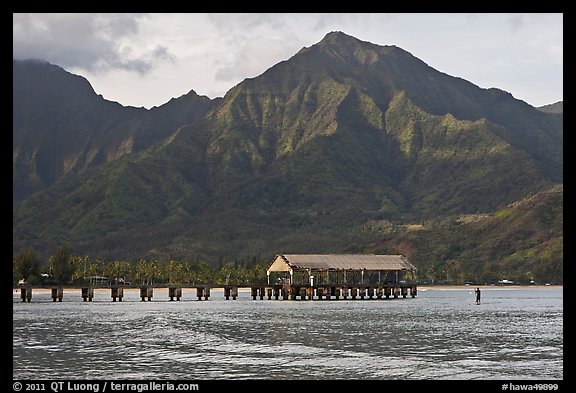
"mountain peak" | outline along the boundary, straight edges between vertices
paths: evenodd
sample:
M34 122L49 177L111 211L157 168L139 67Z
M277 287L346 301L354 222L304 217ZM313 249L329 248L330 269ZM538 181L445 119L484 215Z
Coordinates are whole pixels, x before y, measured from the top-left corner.
M355 39L356 41L356 38L345 33L341 31L332 31L328 33L327 33L323 39L322 40L322 41L339 40L347 39L345 40L351 39Z
M323 39L319 43L319 45L333 44L340 45L348 46L355 45L376 45L366 41L363 41L359 39L344 33L340 31L333 31L326 34Z

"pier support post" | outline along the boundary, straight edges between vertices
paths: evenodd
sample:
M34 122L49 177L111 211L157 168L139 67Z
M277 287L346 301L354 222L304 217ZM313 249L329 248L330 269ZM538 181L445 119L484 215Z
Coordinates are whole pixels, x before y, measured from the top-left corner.
M175 297L177 301L180 301L180 298L182 294L182 288L178 287L169 287L168 290L169 301L173 301Z
M347 287L343 287L342 290L342 295L344 300L348 300L347 299L349 295L349 288Z
M335 296L336 300L339 300L341 291L341 288L337 287L333 287L333 291L332 295Z
M61 287L54 287L56 288L51 288L51 296L54 303L58 299L59 302L62 302L63 294L63 288Z
M238 288L239 287L235 286L231 288L231 295L233 300L237 300L236 299L238 295Z
M278 287L274 287L273 289L273 293L275 300L278 300L280 295L280 288Z
M415 285L413 286L412 286L410 291L412 299L413 298L417 295L417 286Z
M289 290L289 294L290 300L296 300L297 294L296 287L294 285L290 285Z
M358 291L358 288L354 287L352 287L350 293L351 291L351 297L354 301L356 299Z
M121 287L112 287L111 289L111 293L112 301L115 302L116 302L118 298L119 303L120 302L122 301L123 295L123 288Z
M199 301L201 301L204 294L204 288L202 287L196 287L197 299Z
M84 302L88 301L87 300L91 302L94 296L94 289L91 287L82 287L81 290L81 295L83 299Z
M258 289L257 287L251 287L251 295L253 300L256 300Z
M149 302L153 296L153 288L151 287L144 286L140 288L140 293L141 301L145 301L145 298L147 298Z
M30 302L32 297L32 288L30 287L21 287L20 289L22 302Z
M359 290L359 294L361 299L364 300L364 299L366 295L366 288L364 287L360 287Z
M314 294L314 288L313 286L309 286L308 288L307 286L307 299L309 300L313 300Z
M391 288L389 287L385 287L384 290L384 292L386 299L390 299L389 298L391 294Z
M398 287L394 287L393 292L394 299L395 298L399 298L398 297L400 294L400 288Z
M369 299L373 299L374 297L374 289L373 287L369 287L368 290L368 295Z
M270 287L268 288L266 288L266 293L268 301L269 300L271 300L272 296L273 289Z
M383 295L383 291L382 287L378 287L377 289L376 287L376 293L377 299L381 300Z
M406 287L402 287L401 290L401 294L403 298L406 298L408 290L408 288Z

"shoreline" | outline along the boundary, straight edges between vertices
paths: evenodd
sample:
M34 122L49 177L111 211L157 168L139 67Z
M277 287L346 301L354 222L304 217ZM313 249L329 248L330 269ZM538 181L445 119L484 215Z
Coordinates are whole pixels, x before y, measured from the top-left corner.
M553 288L557 289L559 288L563 288L563 285L507 285L509 284L501 285L497 285L492 285L422 285L418 285L416 289L420 290L471 290L476 288L485 289L540 289Z

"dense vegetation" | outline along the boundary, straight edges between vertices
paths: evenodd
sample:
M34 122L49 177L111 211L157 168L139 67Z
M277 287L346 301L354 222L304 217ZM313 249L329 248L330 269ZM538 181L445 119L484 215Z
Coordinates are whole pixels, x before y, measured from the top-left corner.
M562 187L556 187L545 192L509 205L490 214L453 216L440 220L424 222L423 225L386 225L382 223L371 222L372 227L380 229L382 236L380 240L363 249L368 252L379 253L401 253L409 257L412 263L419 268L418 275L423 280L440 283L494 283L499 280L506 279L526 285L532 281L539 283L563 283L563 194Z
M266 271L268 265L252 260L239 260L229 264L221 261L213 267L207 261L194 259L189 261L175 260L142 259L134 263L118 260L106 260L99 258L93 259L88 256L73 255L67 246L59 246L46 263L42 263L33 250L24 250L13 258L13 284L17 284L22 277L29 285L48 285L52 284L67 285L78 285L91 283L91 278L107 278L107 283L112 284L122 283L126 285L174 285L178 284L193 285L244 285L266 283Z
M395 224L386 220L370 221L356 228L356 243L341 252L349 253L404 254L418 267L417 280L424 283L459 284L470 282L481 284L492 284L505 278L519 284L540 283L563 283L563 187L554 187L548 191L512 204L491 214L453 216L440 220L427 220L419 224ZM106 276L112 283L117 277L136 284L211 284L215 285L261 283L266 281L266 271L273 257L256 257L234 260L219 259L216 264L195 258L185 260L172 258L165 260L156 258L127 261L75 256L65 247L59 247L44 265L33 250L23 250L13 258L14 284L22 277L32 284L42 283L40 272L49 272L56 282L72 284L86 282L86 276ZM378 239L373 242L365 243L366 238ZM337 239L338 231L333 231Z
M410 257L422 279L455 282L510 278L557 282L562 280L562 191L553 204L528 203L537 195L556 195L563 178L563 114L542 112L500 90L482 88L437 71L400 48L377 46L340 33L330 33L319 43L274 66L259 77L243 81L217 101L190 94L149 111L114 106L115 116L100 96L88 108L77 99L72 107L58 108L54 99L49 104L33 100L34 88L51 90L56 87L14 82L15 107L13 184L17 195L13 207L13 255L32 247L44 261L63 241L83 257L136 264L156 259L163 266L171 261L204 261L213 268L253 259L265 265L278 253L400 252ZM64 147L45 152L44 138ZM117 118L117 124L84 121ZM37 160L42 157L54 157L48 164ZM85 80L81 91L90 97ZM26 69L22 69L19 80L26 80ZM79 88L61 83L75 92ZM518 211L514 202L526 207ZM42 172L50 166L52 175Z

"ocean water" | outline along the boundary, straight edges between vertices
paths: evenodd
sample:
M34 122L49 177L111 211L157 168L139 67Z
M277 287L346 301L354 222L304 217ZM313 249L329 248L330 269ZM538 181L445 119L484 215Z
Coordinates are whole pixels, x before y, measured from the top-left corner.
M53 303L47 290L34 292L32 303L21 303L18 292L13 292L13 379L228 379L380 379L429 380L517 379L536 380L563 379L563 288L505 288L495 287L482 290L482 305L475 305L473 289L437 289L419 290L416 298L380 300L348 300L316 301L252 300L248 292L241 291L236 301L224 300L222 291L213 289L209 301L197 301L194 289L184 289L181 302L168 301L167 289L155 289L153 302L141 302L138 290L125 290L124 302L111 302L110 290L96 290L94 302L82 302L79 290L65 290L63 302Z

